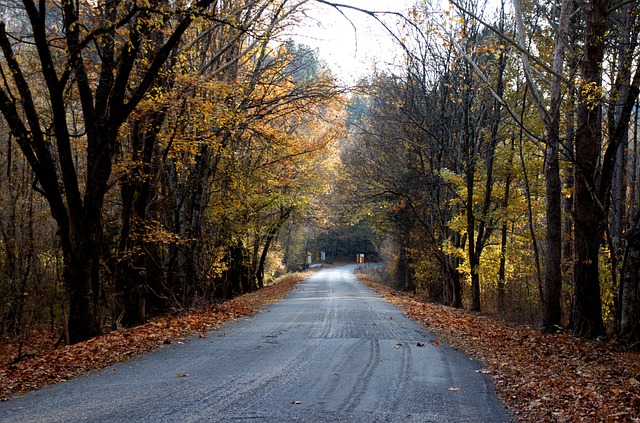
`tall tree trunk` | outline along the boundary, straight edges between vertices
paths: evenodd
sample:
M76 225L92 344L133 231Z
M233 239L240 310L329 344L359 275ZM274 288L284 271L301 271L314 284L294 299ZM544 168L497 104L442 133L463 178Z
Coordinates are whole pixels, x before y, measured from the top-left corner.
M602 137L600 122L601 110L600 99L601 77L605 36L608 18L608 3L604 0L594 0L585 4L586 30L586 39L584 53L581 62L582 84L579 90L580 99L578 104L576 137L575 242L576 260L574 266L575 290L575 301L573 315L574 333L579 336L594 338L604 333L598 264L600 245L604 231L605 219L604 199L597 196L597 184Z
M471 302L470 309L473 311L481 311L480 272L480 255L481 251L477 251L477 247L482 244L477 240L482 234L476 231L476 219L474 206L475 178L476 165L477 161L476 131L475 123L472 118L473 111L473 96L469 89L464 89L462 95L463 119L464 125L462 137L464 137L463 145L464 165L464 170L466 186L465 210L468 247L468 259L471 282ZM463 77L468 87L472 87L472 71L470 66L466 66Z
M574 199L574 170L572 162L567 162L563 176L565 187L570 194L563 196L563 250L562 254L563 258L563 275L565 275L567 281L572 281L571 272L573 268L571 264L573 260L573 221ZM565 118L566 124L565 147L568 157L574 157L574 150L575 126L574 124L575 116L573 112L573 106L570 106ZM570 94L570 105L575 104L575 94Z
M575 184L574 177L574 162L568 159L565 163L563 178L566 190L569 194L563 197L563 268L562 270L565 277L565 281L573 285L573 274L572 276L574 254L573 249L573 231L574 191ZM569 83L567 89L568 106L565 113L564 153L565 157L571 158L575 156L574 146L575 142L575 133L576 119L575 115L576 101L576 91L575 84ZM570 18L567 36L568 44L576 46L578 42L577 38L579 17L575 12L577 5L575 0L571 0L572 17ZM577 69L579 65L579 58L574 53L568 56L567 65L567 69ZM571 309L568 314L571 320Z
M561 82L561 75L563 71L565 52L564 40L568 29L571 12L571 0L562 0L558 28L558 40L555 48L553 68L555 74L552 78L550 101L548 113L545 117L546 146L545 157L545 171L547 220L547 249L545 261L545 283L543 307L543 330L550 332L561 326L562 320L561 305L560 301L562 289L562 184L560 176L559 156L560 136L560 109L562 97Z
M88 214L84 218L74 221L68 235L63 235L62 247L64 260L63 279L69 298L69 342L73 344L93 337L101 333L101 296L100 263L102 247L102 217Z
M550 332L561 325L562 319L560 300L562 287L562 274L561 270L562 260L562 200L558 150L559 138L557 133L547 137L547 144L545 158L546 212L546 227L547 225L545 265L543 312L543 330Z

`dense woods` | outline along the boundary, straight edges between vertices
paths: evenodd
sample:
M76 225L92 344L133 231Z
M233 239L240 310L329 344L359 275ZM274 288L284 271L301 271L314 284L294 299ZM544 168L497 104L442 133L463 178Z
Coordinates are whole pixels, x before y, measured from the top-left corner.
M470 0L454 1L445 9L421 1L404 15L368 12L391 28L397 24L405 60L375 72L350 89L342 88L314 50L287 38L312 4L346 11L348 7L325 1L71 1L0 1L0 134L0 164L5 183L0 185L0 336L21 337L33 328L49 327L74 344L112 328L135 325L154 315L185 309L256 290L283 272L298 269L322 250L332 259L355 259L356 252L384 263L385 279L444 304L497 314L506 319L538 325L548 333L566 329L587 339L613 334L626 346L640 343L640 210L638 124L638 1L582 1L478 3Z
M452 1L450 9L436 10L422 3L416 6L405 23L407 59L402 69L378 73L362 84L366 92L358 100L367 112L352 114L355 124L343 157L350 176L369 182L357 195L374 210L388 217L374 226L397 240L388 259L401 286L425 290L430 298L453 306L495 312L507 318L537 324L550 333L566 328L576 335L591 338L616 334L624 344L637 346L639 339L637 246L638 174L638 19L637 2L578 1L526 2L516 1L488 6L469 1Z

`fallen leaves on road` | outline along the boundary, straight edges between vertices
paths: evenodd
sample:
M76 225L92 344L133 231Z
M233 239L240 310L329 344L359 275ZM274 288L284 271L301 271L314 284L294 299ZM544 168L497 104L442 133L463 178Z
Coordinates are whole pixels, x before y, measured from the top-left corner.
M483 363L484 367L478 372L491 374L498 394L520 422L640 422L640 355L620 349L615 343L590 341L563 334L545 334L531 328L502 323L485 316L463 310L420 302L410 296L376 283L365 281L380 294L403 309L408 316L416 320L450 344Z
M219 328L224 322L256 314L263 306L282 297L308 274L298 274L281 282L223 303L200 309L175 315L159 317L143 325L122 330L113 331L84 342L55 349L54 346L57 336L40 332L29 334L28 341L21 346L17 343L4 342L0 347L0 398L6 398L15 394L21 394L51 384L70 379L93 370L104 368L140 355L144 353L174 342L179 344L198 333L200 338L206 338L206 332ZM187 377L190 375L178 373L176 377ZM20 355L21 360L15 360Z

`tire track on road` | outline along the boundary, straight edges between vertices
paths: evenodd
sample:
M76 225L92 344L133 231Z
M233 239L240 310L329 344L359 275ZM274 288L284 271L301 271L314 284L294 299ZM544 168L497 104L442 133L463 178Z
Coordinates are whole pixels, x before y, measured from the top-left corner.
M347 412L353 412L359 404L371 381L376 368L379 364L380 360L380 345L378 339L372 339L368 340L362 340L369 344L369 355L365 365L361 373L359 374L353 387L345 399L339 407L339 410Z

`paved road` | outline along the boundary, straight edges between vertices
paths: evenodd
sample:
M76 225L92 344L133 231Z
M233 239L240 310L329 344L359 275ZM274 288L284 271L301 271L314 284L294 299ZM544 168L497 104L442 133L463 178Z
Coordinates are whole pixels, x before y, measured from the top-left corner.
M41 390L0 404L0 422L334 422L510 422L511 418L494 395L490 379L477 372L479 365L452 349L434 344L435 338L354 278L349 267L322 271L303 282L282 301L273 305L260 315L229 324L204 339L195 338L184 344L174 344L135 360Z

